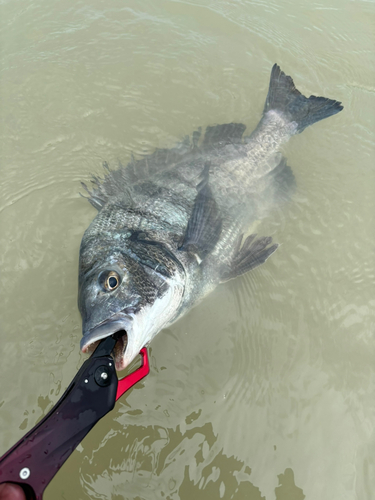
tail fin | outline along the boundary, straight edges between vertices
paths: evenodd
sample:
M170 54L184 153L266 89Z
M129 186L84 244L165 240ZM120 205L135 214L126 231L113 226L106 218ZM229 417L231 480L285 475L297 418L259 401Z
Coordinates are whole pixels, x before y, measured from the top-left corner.
M340 112L343 108L340 102L323 97L311 96L308 99L297 90L291 77L286 75L277 64L274 64L271 74L269 89L264 109L264 113L274 109L283 112L290 120L297 123L297 133L301 132L308 126L318 121Z

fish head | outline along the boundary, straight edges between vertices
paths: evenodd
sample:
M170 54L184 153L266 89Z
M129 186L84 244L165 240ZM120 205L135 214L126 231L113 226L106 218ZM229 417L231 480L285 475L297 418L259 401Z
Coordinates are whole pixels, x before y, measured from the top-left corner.
M133 242L120 248L113 249L113 241L96 241L91 245L81 245L80 261L78 306L82 317L83 337L80 344L82 352L92 352L100 340L116 333L120 332L114 351L116 369L121 370L130 364L144 346L148 344L155 335L177 317L184 292L185 273L183 267L162 244ZM109 251L102 251L107 246Z

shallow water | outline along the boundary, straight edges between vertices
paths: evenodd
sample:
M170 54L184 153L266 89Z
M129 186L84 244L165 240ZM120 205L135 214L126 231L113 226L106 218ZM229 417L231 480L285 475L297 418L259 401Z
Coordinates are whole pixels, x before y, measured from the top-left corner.
M40 419L55 403L85 358L79 351L80 319L76 304L78 253L81 236L96 212L79 194L81 180L88 182L91 173L102 174L102 161L115 165L156 147L168 147L200 126L236 121L255 127L261 115L272 64L277 61L304 94L324 95L344 102L343 113L310 127L283 148L298 183L292 202L257 225L258 234L271 235L282 245L264 266L245 276L221 286L184 318L154 339L151 348L151 374L116 405L79 446L47 489L44 499L157 499L346 500L371 498L375 489L374 245L375 174L374 123L375 110L374 67L374 2L356 1L190 1L56 2L2 1L1 30L1 116L0 252L1 272L0 455Z

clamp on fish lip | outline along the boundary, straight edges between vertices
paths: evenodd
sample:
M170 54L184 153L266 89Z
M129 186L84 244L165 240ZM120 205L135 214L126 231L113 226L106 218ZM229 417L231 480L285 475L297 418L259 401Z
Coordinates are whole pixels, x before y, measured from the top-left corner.
M96 348L91 357L94 358L102 356L109 356L112 352L117 342L126 332L124 330L120 330L100 341Z
M131 373L119 380L116 373L114 361L111 355L118 339L124 334L123 330L101 340L91 357L86 360L60 399L45 417L27 433L7 452L0 459L0 483L8 482L17 483L24 489L27 500L41 500L45 489L54 476L80 442L101 418L113 409L116 401L128 390L147 375L150 370L147 349L143 348L140 352L141 358L141 366Z

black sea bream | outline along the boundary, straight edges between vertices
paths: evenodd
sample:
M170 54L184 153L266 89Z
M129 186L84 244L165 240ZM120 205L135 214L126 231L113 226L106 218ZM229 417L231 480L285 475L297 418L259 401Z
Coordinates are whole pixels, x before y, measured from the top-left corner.
M219 284L243 274L264 262L277 248L270 237L245 236L254 221L263 217L270 209L288 198L294 183L293 175L279 151L281 145L313 123L337 113L343 109L340 102L322 97L304 97L295 87L292 79L274 65L262 118L251 135L243 137L245 125L234 123L207 127L202 139L199 131L173 149L157 150L152 154L113 171L108 169L105 179L94 178L92 190L87 189L90 203L98 210L98 214L85 232L81 243L79 273L79 306L83 323L82 352L89 351L100 339L121 331L114 353L117 370L126 367L160 330L174 322Z

